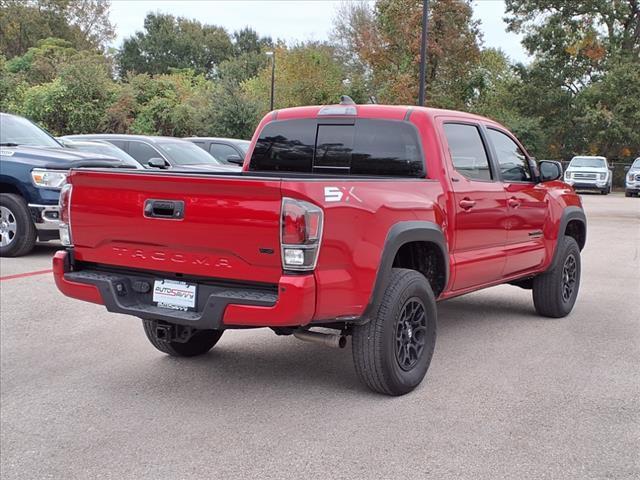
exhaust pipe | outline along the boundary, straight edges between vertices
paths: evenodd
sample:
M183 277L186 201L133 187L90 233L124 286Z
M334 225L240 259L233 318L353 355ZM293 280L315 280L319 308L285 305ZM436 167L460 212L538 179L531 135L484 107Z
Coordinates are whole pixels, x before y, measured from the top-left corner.
M336 334L329 334L305 330L297 330L292 333L297 339L308 342L315 343L335 348L345 348L347 341L346 335Z

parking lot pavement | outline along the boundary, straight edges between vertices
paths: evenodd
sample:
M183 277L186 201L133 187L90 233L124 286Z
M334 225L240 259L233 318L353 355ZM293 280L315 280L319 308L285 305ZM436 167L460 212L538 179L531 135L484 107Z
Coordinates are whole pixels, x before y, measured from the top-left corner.
M554 321L534 315L530 292L506 285L441 303L437 347L426 381L413 393L397 399L374 395L358 384L352 365L350 349L332 350L261 330L227 332L209 355L195 359L175 359L160 354L146 342L139 320L107 313L102 307L68 299L59 295L49 274L15 278L0 282L1 385L0 475L3 479L170 478L351 479L374 478L467 478L640 479L640 199L584 195L589 225L580 296L571 317ZM49 268L53 247L41 247L34 256L1 260L0 276Z

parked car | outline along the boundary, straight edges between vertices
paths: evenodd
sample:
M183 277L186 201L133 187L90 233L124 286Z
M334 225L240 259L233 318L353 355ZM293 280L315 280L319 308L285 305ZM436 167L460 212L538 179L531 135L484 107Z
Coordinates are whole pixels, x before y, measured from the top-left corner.
M86 166L122 166L121 162L101 155L84 153L67 149L46 132L25 118L0 112L0 256L20 256L29 253L37 240L46 241L58 238L59 213L58 203L60 190L65 183L70 168L78 168Z
M76 141L80 140L89 141L99 140L108 142L123 150L137 161L143 168L164 169L178 169L186 171L195 170L224 171L239 171L239 167L226 165L186 140L170 137L134 135L104 134L84 134L80 135L69 135L62 138Z
M627 172L625 176L625 196L630 197L636 195L640 196L640 157L637 157Z
M197 145L212 155L219 160L227 164L238 165L243 165L244 159L248 150L250 145L250 141L238 139L223 138L215 137L188 137L184 139Z
M73 171L61 197L61 209L74 222L63 225L68 248L55 254L53 265L56 284L64 295L104 305L110 311L140 317L149 342L160 351L173 356L201 356L213 347L227 328L269 327L280 334L343 348L351 334L355 370L364 383L377 392L401 396L420 384L431 362L436 338L436 302L506 282L532 291L535 310L542 316L557 318L570 314L580 286L581 252L586 240L586 221L579 195L559 180L563 173L558 162L534 162L514 136L500 124L476 115L428 108L344 103L340 105L290 108L267 114L258 127L242 174L159 174L151 176L137 172ZM315 326L334 329L335 335L314 331Z
M118 159L124 164L132 168L143 169L143 167L132 157L122 150L113 145L108 142L100 140L90 141L78 141L61 138L56 139L65 147L85 152L99 154L108 157Z
M570 162L565 172L564 177L565 182L571 185L577 190L596 190L605 195L610 193L612 189L612 173L609 169L608 163L606 158L601 156L574 156Z

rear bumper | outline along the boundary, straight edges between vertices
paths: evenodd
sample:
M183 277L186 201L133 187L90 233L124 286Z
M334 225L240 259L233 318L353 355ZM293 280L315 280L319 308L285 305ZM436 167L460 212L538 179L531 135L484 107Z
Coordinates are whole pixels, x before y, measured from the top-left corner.
M220 329L230 327L264 327L299 326L308 324L314 315L316 287L314 275L282 276L276 288L251 288L209 283L198 283L197 305L195 311L183 311L160 308L153 304L151 290L143 292L142 284L153 285L153 281L164 277L147 273L134 273L108 272L91 269L72 271L69 252L59 250L53 258L53 271L57 287L66 296L103 305L111 312L131 315L145 319L163 320L170 323L189 326L199 329Z

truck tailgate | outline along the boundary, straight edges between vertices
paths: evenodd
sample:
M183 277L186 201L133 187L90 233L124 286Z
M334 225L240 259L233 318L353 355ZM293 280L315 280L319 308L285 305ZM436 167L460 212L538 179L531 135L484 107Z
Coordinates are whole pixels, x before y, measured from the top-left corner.
M238 176L191 175L93 171L73 172L68 179L73 186L71 200L71 224L74 246L75 259L80 261L193 276L255 282L277 283L282 271L279 245L281 196L279 179L261 179ZM184 210L173 218L163 218L174 206L179 210L181 204Z

